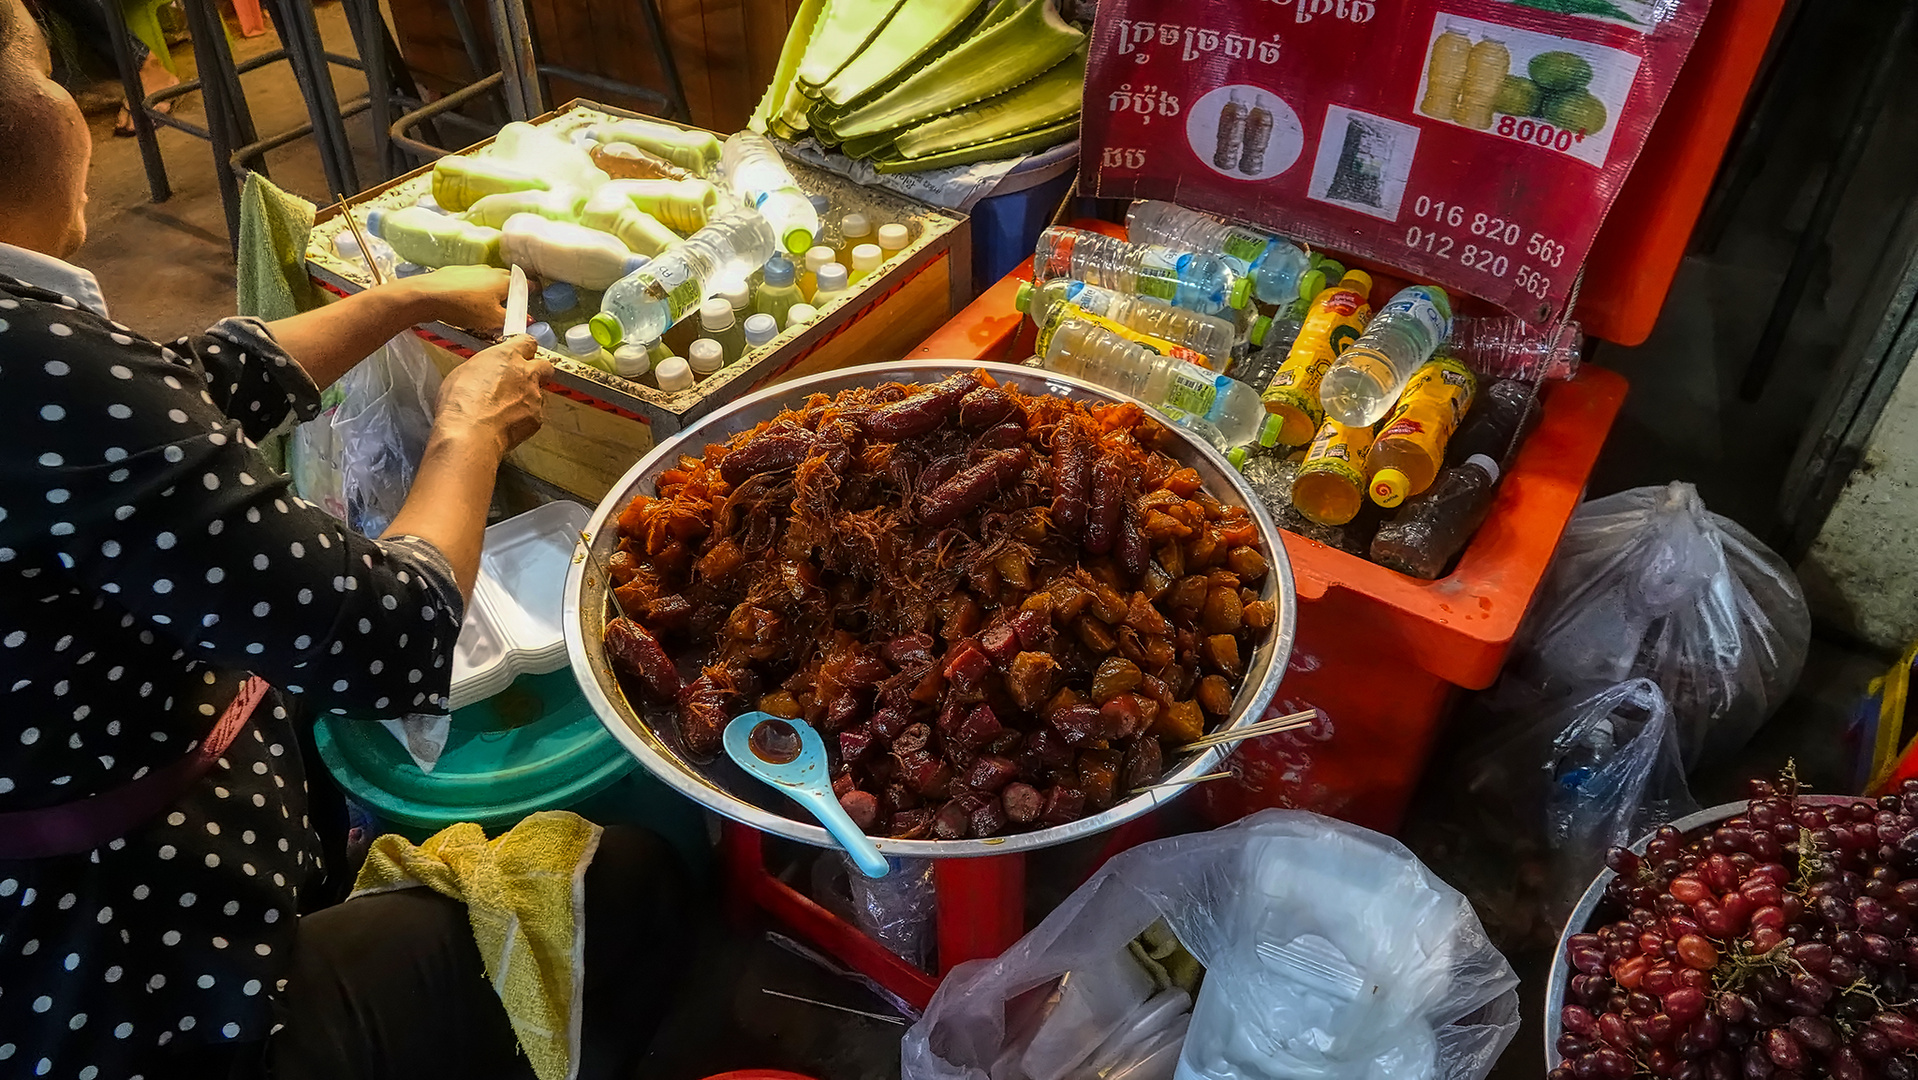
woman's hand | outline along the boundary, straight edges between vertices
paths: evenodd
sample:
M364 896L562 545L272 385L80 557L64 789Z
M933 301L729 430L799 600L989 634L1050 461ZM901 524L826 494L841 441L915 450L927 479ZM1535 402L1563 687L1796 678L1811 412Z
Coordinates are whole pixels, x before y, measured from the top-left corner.
M483 444L496 446L500 456L536 432L543 422L542 382L551 375L551 364L535 356L536 342L530 335L519 335L478 353L445 376L439 396L433 435L457 439L476 438Z
M418 312L420 321L437 321L472 331L495 332L502 326L509 281L508 271L486 266L456 266L441 269L397 282L394 287L410 290L413 294L414 311Z

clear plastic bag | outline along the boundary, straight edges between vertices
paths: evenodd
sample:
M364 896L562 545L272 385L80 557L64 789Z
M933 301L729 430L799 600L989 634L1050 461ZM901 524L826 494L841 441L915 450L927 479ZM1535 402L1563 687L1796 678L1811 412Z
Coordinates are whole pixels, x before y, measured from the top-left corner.
M1692 484L1678 483L1634 489L1587 502L1573 516L1507 668L1550 700L1585 694L1641 676L1658 684L1676 721L1679 745L1687 771L1737 751L1778 707L1798 679L1808 648L1811 622L1800 585L1788 565L1740 526L1707 510Z
M407 495L429 436L441 378L419 339L410 332L400 334L340 378L323 396L323 409L318 418L298 426L289 442L289 466L297 491L365 535L378 536L396 516Z
M1441 753L1428 773L1428 785L1412 815L1408 843L1423 857L1444 868L1448 879L1470 896L1493 939L1505 948L1550 947L1580 895L1602 868L1606 851L1698 809L1686 785L1673 719L1658 686L1647 679L1630 680L1583 698L1549 701L1509 677L1461 718L1456 730L1470 733Z
M1516 975L1485 935L1468 902L1393 839L1304 811L1267 810L1226 828L1147 844L1117 856L1001 957L960 965L943 982L923 1018L908 1031L902 1049L904 1080L1079 1080L1090 1075L1165 1078L1176 1059L1183 1077L1245 1076L1244 1046L1276 1047L1289 1076L1482 1080L1517 1029ZM1185 991L1141 978L1129 945L1162 918L1207 971L1189 1020L1179 1011ZM1203 1041L1225 1031L1251 1034L1228 1050ZM1313 980L1336 972L1330 995ZM1190 1026L1176 1054L1181 1026ZM1361 991L1344 995L1355 978Z

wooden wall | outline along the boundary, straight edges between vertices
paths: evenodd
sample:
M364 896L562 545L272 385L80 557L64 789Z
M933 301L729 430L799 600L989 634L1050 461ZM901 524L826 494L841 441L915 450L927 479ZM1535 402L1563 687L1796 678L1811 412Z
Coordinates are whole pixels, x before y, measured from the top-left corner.
M800 0L524 0L532 20L536 47L542 61L645 86L664 88L638 3L657 1L687 97L692 123L726 134L740 129L773 75L783 40ZM496 63L484 0L390 0L398 41L409 65L425 85L445 93L475 78L448 8L449 3L465 3L482 45L482 56L490 74ZM564 80L550 79L546 88L548 107L579 97L646 112L639 101L623 100Z

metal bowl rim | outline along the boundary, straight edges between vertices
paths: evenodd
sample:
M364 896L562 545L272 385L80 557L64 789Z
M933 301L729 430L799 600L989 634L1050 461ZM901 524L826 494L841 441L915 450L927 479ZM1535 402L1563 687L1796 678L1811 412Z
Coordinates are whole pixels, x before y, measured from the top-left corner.
M833 369L761 389L705 416L656 446L614 483L593 513L584 532L595 550L607 556L616 542L616 530L604 527L632 497L633 489L662 458L703 447L705 432L727 419L775 403L780 411L829 382L843 388L896 381L911 382L977 370L1024 380L1036 378L1072 390L1078 397L1145 405L1122 393L1052 371L996 362L924 359ZM583 601L591 561L576 549L565 586L562 620L570 665L583 694L609 732L656 777L706 808L757 830L819 847L838 846L824 828L768 811L695 776L639 737L603 690L586 650ZM1258 527L1279 606L1269 640L1271 658L1257 687L1241 685L1231 719L1213 733L1253 723L1265 713L1288 666L1296 632L1297 600L1292 572L1278 528L1257 497L1237 478L1238 473L1213 446L1169 423L1166 427L1230 479ZM990 838L949 841L872 838L881 852L894 857L981 857L1048 848L1109 830L1168 802L1187 789L1179 787L1138 794L1098 814L1064 825ZM1188 780L1214 770L1234 747L1204 750L1164 777L1162 784Z

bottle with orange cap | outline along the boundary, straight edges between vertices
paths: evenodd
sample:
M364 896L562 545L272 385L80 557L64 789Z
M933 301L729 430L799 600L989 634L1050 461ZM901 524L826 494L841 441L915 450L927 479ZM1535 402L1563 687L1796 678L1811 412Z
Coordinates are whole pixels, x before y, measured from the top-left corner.
M1365 460L1370 498L1382 507L1391 508L1428 489L1444 463L1446 446L1472 404L1476 391L1476 379L1471 370L1453 358L1441 357L1426 363L1412 376L1392 412L1388 415Z
M1369 294L1373 283L1369 275L1359 270L1351 270L1335 285L1321 290L1314 296L1308 313L1284 361L1261 394L1267 411L1281 419L1279 444L1300 445L1313 438L1325 416L1318 388L1340 352L1358 339L1370 320Z

